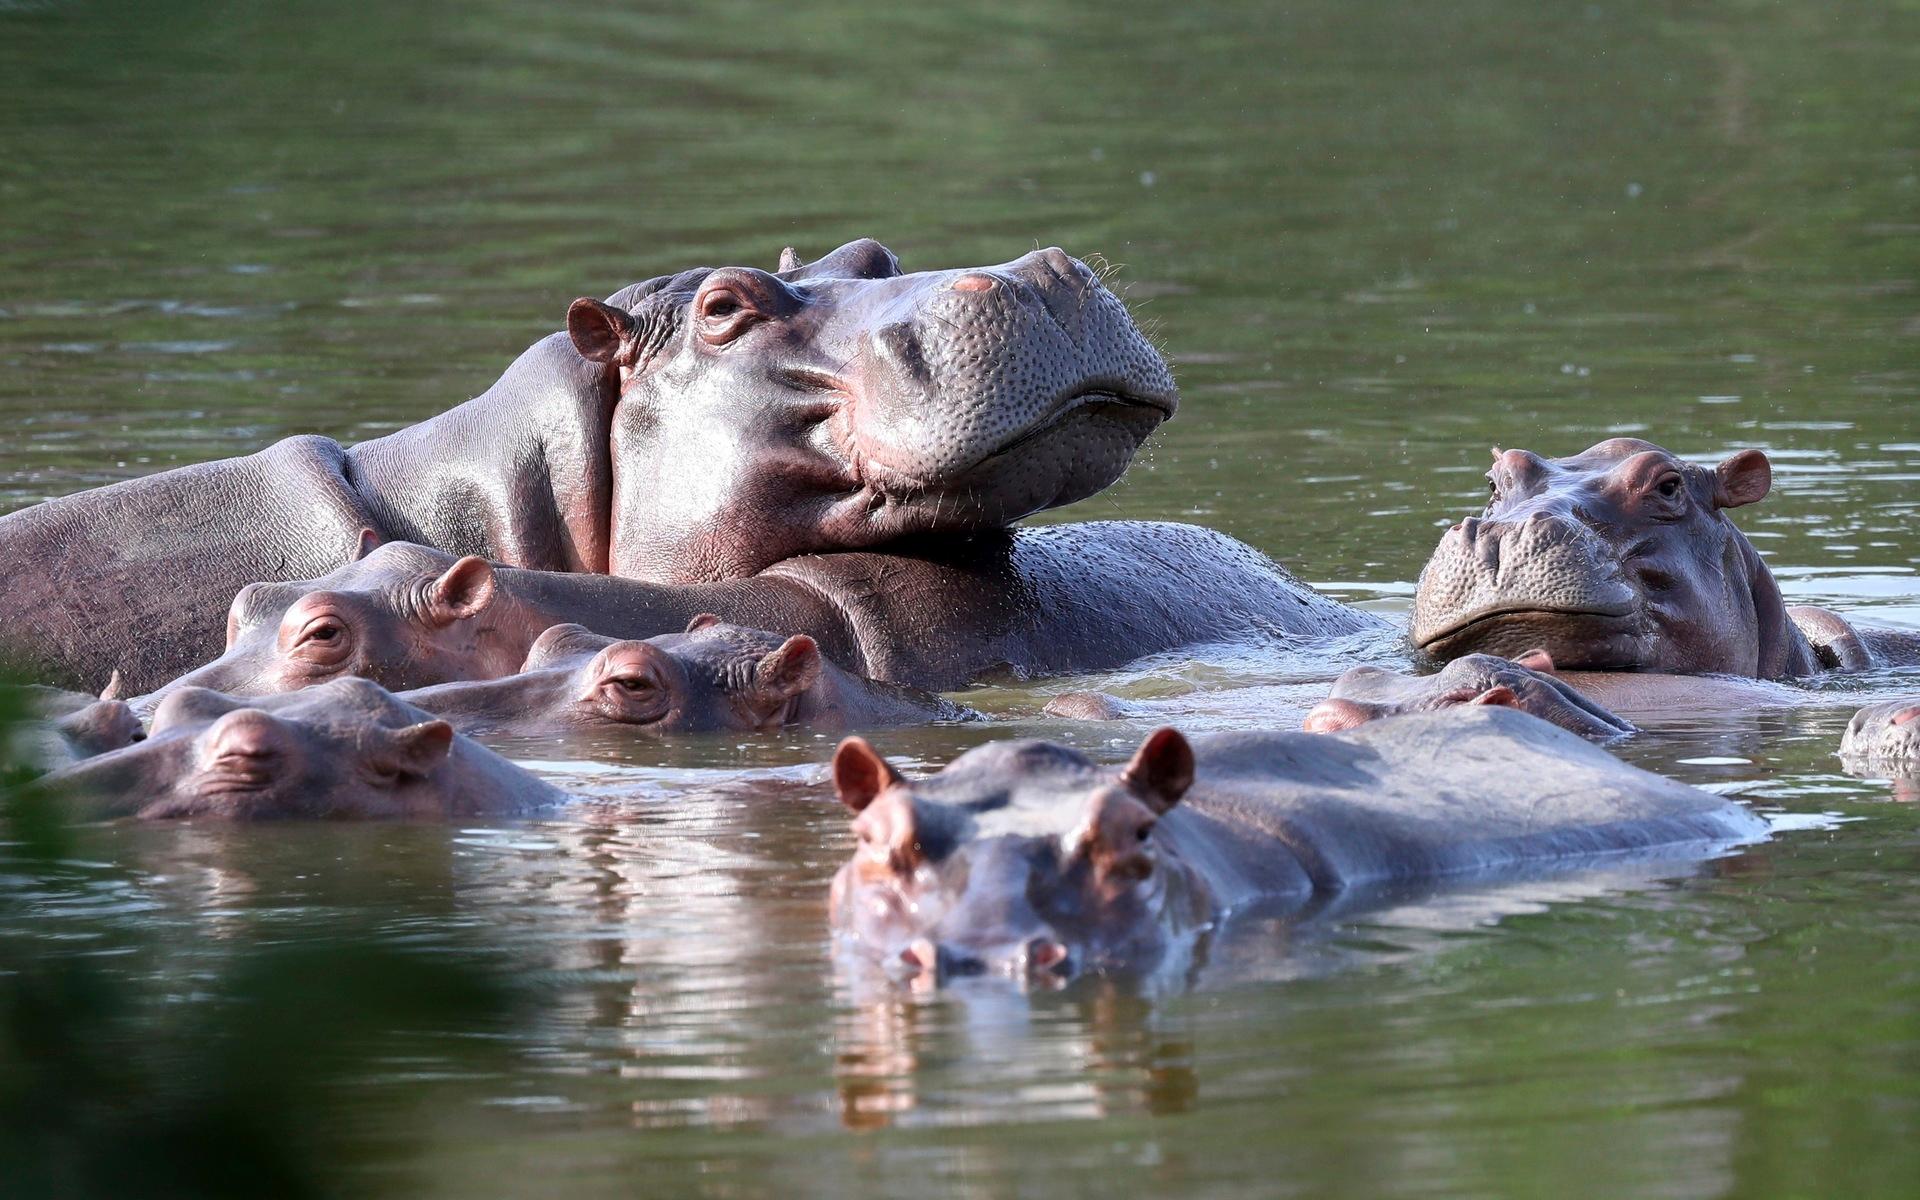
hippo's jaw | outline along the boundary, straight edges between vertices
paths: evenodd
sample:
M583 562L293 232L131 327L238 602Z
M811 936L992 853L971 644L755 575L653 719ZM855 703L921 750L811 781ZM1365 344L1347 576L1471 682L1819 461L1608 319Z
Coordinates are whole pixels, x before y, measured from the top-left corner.
M1503 606L1471 613L1441 631L1416 634L1415 644L1424 654L1447 662L1468 654L1488 654L1513 659L1532 650L1545 650L1561 668L1585 670L1636 670L1648 664L1651 643L1640 615L1632 609L1609 611Z

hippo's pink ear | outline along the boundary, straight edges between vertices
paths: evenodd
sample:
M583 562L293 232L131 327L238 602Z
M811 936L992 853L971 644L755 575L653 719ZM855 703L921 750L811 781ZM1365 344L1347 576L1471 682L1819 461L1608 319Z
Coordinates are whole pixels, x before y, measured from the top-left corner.
M443 625L470 618L485 610L492 601L495 590L495 577L492 565L485 559L471 555L459 559L431 585L428 596L432 619Z
M1193 751L1186 738L1174 728L1158 729L1146 739L1122 773L1123 781L1135 788L1156 813L1164 813L1177 804L1193 782L1195 767Z
M98 700L121 700L124 689L124 679L122 673L118 668L114 668L111 672L108 680L98 695Z
M1716 477L1714 503L1716 508L1734 508L1755 503L1765 498L1771 488L1771 465L1765 453L1757 449L1744 450L1721 463L1714 469Z
M637 323L629 312L589 297L582 297L572 302L567 313L567 329L576 351L589 361L631 366L636 345L635 338Z
M430 720L392 731L381 757L380 765L400 776L414 778L424 777L449 755L454 736L453 726L443 720Z
M382 538L377 531L369 527L363 527L359 532L355 549L351 561L359 561L365 558L382 544Z
M722 618L715 613L700 613L691 618L684 631L690 633L723 623Z
M782 274L800 269L804 264L798 255L794 247L788 246L782 249L779 256L776 272Z
M876 797L890 787L903 782L903 777L864 738L848 737L841 742L832 761L832 773L837 794L841 802L855 814L862 813Z

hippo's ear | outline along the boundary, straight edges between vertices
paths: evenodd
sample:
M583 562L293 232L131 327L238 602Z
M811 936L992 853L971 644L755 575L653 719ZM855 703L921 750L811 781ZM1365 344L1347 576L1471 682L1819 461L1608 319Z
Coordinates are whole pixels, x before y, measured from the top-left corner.
M475 616L486 609L493 599L495 588L495 577L492 565L485 559L470 555L457 560L429 588L428 596L431 620L443 625Z
M402 777L421 778L428 774L449 755L454 736L453 726L443 720L430 720L392 731L379 757L380 766Z
M351 561L359 561L367 557L382 544L382 538L377 531L369 527L363 527L359 532L355 548Z
M1757 449L1749 449L1740 452L1715 467L1715 485L1714 504L1717 509L1734 508L1755 503L1765 498L1771 488L1771 465L1765 453Z
M589 297L582 297L572 302L567 313L567 331L576 349L584 358L594 362L631 366L636 345L635 337L637 323L632 315L624 310Z
M1122 773L1123 781L1132 786L1157 813L1165 813L1177 803L1193 783L1195 768L1193 751L1186 738L1174 728L1158 729L1146 739Z
M691 618L685 629L685 633L690 633L723 623L722 618L715 613L700 613Z
M782 703L811 689L818 683L822 673L822 659L815 640L805 635L794 635L786 640L780 647L762 657L755 668L754 689L758 699L769 707Z
M1509 686L1502 684L1487 689L1474 696L1469 704L1483 706L1495 706L1516 708L1520 707L1520 699L1517 693Z
M98 695L98 700L121 700L124 689L124 679L122 673L118 668L114 668L111 672L108 680Z
M832 773L837 794L841 802L855 814L862 813L876 797L889 788L903 781L903 777L864 739L850 736L841 742L832 761Z
M788 246L781 249L775 273L786 273L800 269L804 264L798 255L794 247Z

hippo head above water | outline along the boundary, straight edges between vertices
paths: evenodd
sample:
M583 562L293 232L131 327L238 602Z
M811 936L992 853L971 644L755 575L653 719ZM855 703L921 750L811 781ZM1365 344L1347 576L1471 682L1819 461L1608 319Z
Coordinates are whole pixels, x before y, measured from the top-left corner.
M147 738L45 777L44 782L89 816L102 817L263 819L295 817L415 817L519 814L561 799L557 791L369 681L348 677L294 693L249 701L193 687L175 690L156 708Z
M710 614L701 614L681 633L640 640L608 638L571 623L551 627L534 643L520 672L501 679L443 684L408 693L407 700L453 721L463 731L526 734L617 728L653 735L708 731L760 731L782 728L822 706L820 693L832 690L837 668L825 660L811 637L787 637L725 623Z
M692 270L625 288L605 302L577 300L568 314L568 332L578 353L603 366L616 401L609 441L614 470L608 571L665 583L738 578L797 554L878 544L904 535L990 528L1094 494L1118 479L1145 438L1176 410L1176 392L1167 365L1091 268L1057 249L1039 250L997 266L904 274L889 249L861 239L803 266L789 250L775 272L741 266Z
M1486 512L1449 529L1421 574L1413 609L1411 635L1418 648L1443 661L1474 652L1513 657L1542 648L1560 668L1733 674L1769 678L1803 673L1815 666L1809 648L1786 613L1778 587L1753 546L1726 516L1726 510L1755 503L1771 490L1771 469L1764 452L1746 449L1709 469L1645 441L1620 437L1600 443L1574 457L1550 460L1524 450L1496 451Z
M1150 736L1124 770L1103 769L1075 751L1040 741L1002 741L973 749L930 778L907 781L862 739L846 739L832 761L839 799L853 812L858 849L833 880L830 908L835 928L854 946L885 961L900 961L931 978L988 971L1036 980L1054 979L1110 964L1151 962L1170 940L1199 929L1212 915L1211 895L1195 871L1177 856L1164 854L1152 835L1157 821L1178 803L1193 780L1194 756L1185 738L1169 728Z
M239 696L284 693L347 675L368 678L396 691L459 679L495 677L516 671L525 653L524 639L506 635L489 620L497 588L493 565L477 557L456 558L444 552L401 542L363 547L363 555L318 580L252 583L239 591L229 606L225 652L217 659L177 679L160 694L182 687L199 687Z

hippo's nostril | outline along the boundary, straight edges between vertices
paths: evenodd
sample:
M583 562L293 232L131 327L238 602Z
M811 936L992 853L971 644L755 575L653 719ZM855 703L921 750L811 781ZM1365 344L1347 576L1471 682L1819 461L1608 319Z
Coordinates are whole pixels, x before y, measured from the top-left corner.
M951 290L976 293L988 291L994 288L998 282L991 276L977 273L970 273L957 278L951 285Z
M1905 725L1920 719L1920 706L1904 708L1891 716L1891 724L1896 727Z
M1031 969L1043 971L1050 970L1064 970L1068 957L1068 952L1065 946L1055 940L1045 937L1036 937L1029 942L1027 948L1027 959Z
M921 938L913 941L901 953L900 958L906 964L930 971L937 970L939 965L939 948L929 939Z

